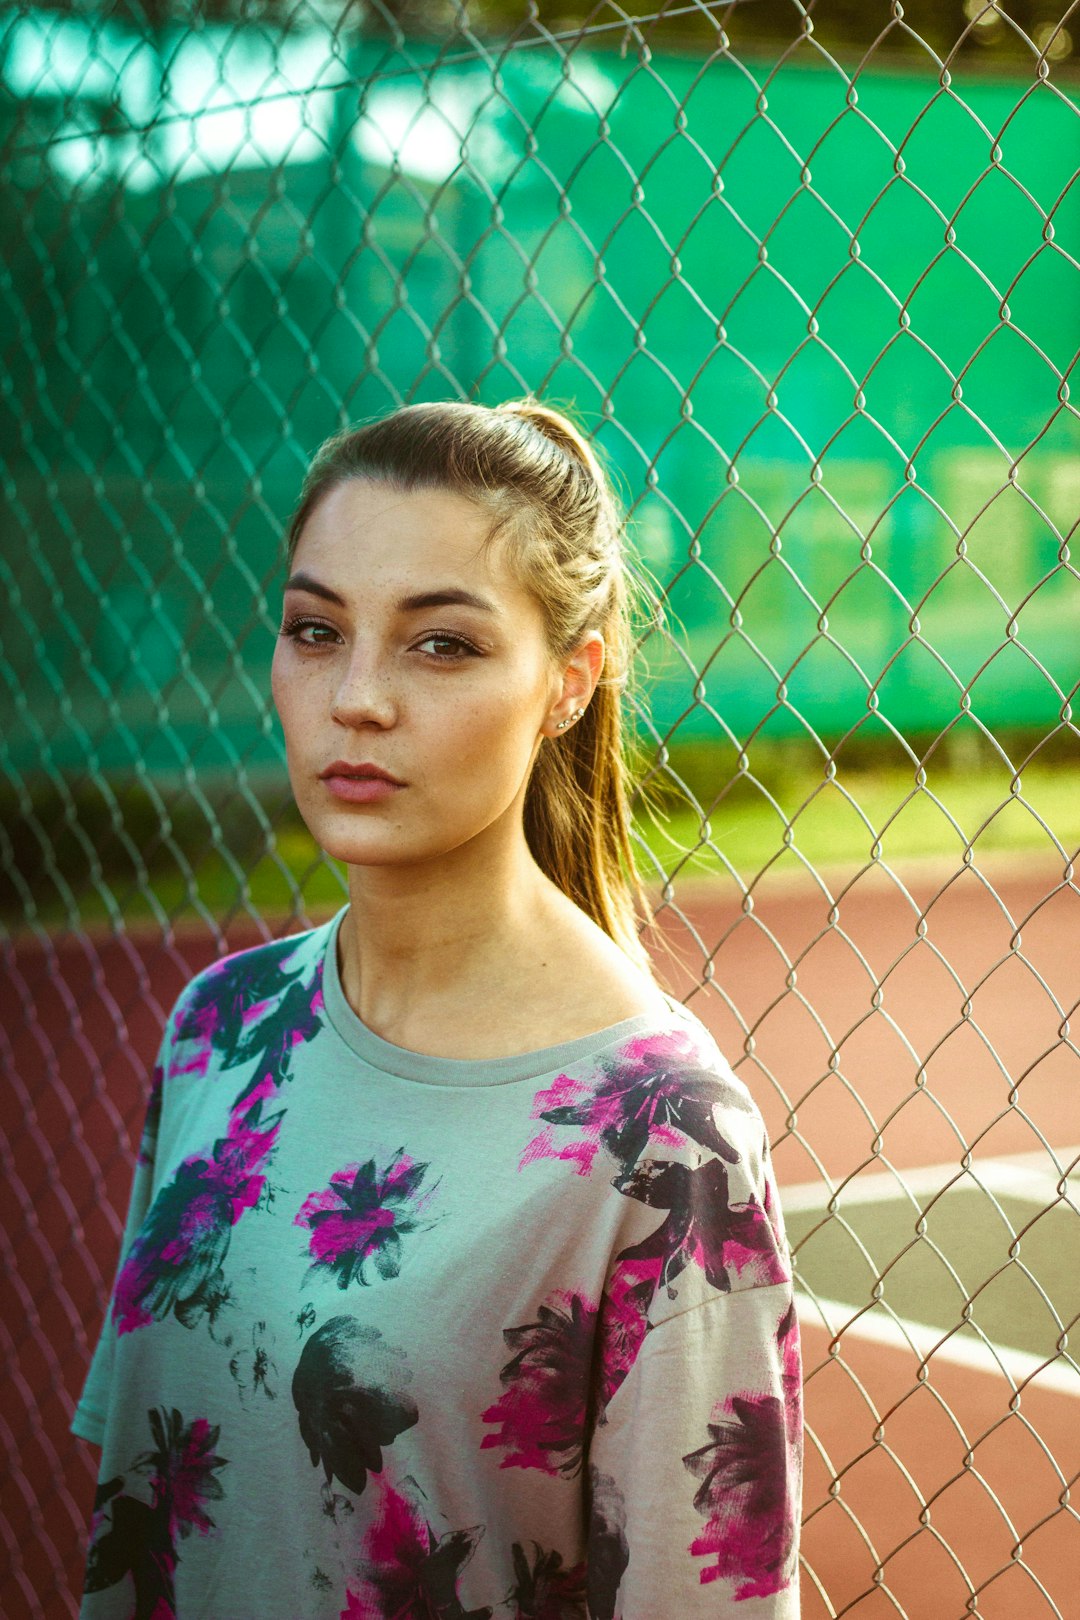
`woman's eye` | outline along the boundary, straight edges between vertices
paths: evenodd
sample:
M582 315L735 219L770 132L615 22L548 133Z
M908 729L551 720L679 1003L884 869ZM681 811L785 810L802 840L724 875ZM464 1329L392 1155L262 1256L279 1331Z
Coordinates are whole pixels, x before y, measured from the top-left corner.
M317 645L325 645L325 642L302 638L300 632L305 630L322 631L331 637L336 634L332 627L321 622L308 619L295 619L284 624L280 632L282 636L292 638L300 645L306 647Z
M429 635L417 644L418 650L432 646L443 649L450 648L454 651L438 651L425 653L426 656L440 662L453 662L465 657L475 654L476 650L472 644L457 636L447 633L436 632Z

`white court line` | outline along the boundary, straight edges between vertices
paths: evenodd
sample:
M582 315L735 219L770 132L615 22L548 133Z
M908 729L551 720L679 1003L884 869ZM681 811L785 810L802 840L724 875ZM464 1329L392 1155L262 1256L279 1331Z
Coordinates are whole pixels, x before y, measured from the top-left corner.
M948 1186L950 1190L986 1190L996 1195L1016 1197L1048 1206L1058 1201L1059 1174L1045 1151L985 1158L974 1157L970 1170L964 1171L958 1161L892 1170L887 1168L861 1172L845 1184L837 1199L845 1211L862 1204L903 1199L906 1189L918 1198L924 1194L932 1196ZM814 1181L779 1186L781 1210L790 1213L826 1210L831 1194L824 1178ZM1060 1165L1071 1166L1080 1154L1080 1147L1073 1146L1054 1150ZM1071 1184L1066 1190L1075 1198L1080 1195L1080 1166L1071 1172Z
M1064 1353L1044 1367L1042 1358L1005 1346L990 1347L976 1336L955 1334L934 1350L928 1364L931 1378L935 1364L955 1365L1011 1381L1014 1389L1035 1375L1033 1389L1080 1397L1080 1367ZM854 1339L903 1350L911 1356L913 1344L919 1359L923 1361L942 1335L942 1329L905 1319L895 1318L869 1309L852 1322L858 1306L795 1292L796 1307L801 1322L824 1329L834 1338L842 1328L841 1346L845 1339Z
M948 1187L950 1191L978 1190L1048 1206L1058 1201L1060 1176L1045 1151L973 1160L970 1171L963 1171L958 1161L894 1171L885 1169L859 1174L838 1193L838 1207L846 1216L863 1204L905 1199L905 1189L916 1198L931 1197ZM930 1363L956 1365L1011 1381L1014 1388L1036 1375L1034 1388L1080 1397L1080 1368L1064 1354L1045 1367L1040 1357L1003 1345L989 1346L974 1333L954 1334L934 1351ZM829 1299L814 1300L800 1292L795 1296L801 1321L826 1329L832 1337L843 1327L845 1337L903 1350L910 1355L913 1344L921 1361L942 1336L942 1329L875 1310L865 1311L852 1321L861 1306ZM780 1187L780 1204L784 1213L826 1212L830 1195L827 1185L823 1180ZM1058 1163L1072 1166L1080 1151L1076 1146L1056 1150ZM1064 1191L1075 1199L1080 1191L1080 1169L1074 1171Z

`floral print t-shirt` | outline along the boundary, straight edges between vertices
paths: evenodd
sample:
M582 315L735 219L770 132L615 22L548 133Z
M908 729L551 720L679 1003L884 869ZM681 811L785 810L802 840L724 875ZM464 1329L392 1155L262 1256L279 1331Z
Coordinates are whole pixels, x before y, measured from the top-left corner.
M669 1016L642 1015L555 1048L476 1062L421 1055L389 1043L362 1024L342 992L336 942L345 907L325 926L228 956L195 976L172 1007L158 1056L116 1280L73 1430L103 1447L81 1615L96 1620L693 1620L700 1616L796 1620L802 1440L799 1343L786 1245L761 1115L698 1019L671 999Z

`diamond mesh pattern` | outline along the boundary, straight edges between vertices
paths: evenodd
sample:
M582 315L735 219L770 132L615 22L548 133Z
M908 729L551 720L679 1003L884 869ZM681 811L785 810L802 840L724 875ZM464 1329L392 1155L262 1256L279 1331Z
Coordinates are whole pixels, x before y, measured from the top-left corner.
M342 872L316 850L293 812L268 684L282 526L308 453L334 427L408 400L535 393L582 416L620 483L645 600L632 712L650 782L640 798L639 856L659 911L650 937L663 971L713 1029L765 1111L798 1268L806 1370L804 1616L1067 1616L1080 1563L1077 1319L1080 1308L1076 1006L1079 579L1070 549L1080 506L1080 433L1070 390L1080 328L1080 123L1072 58L1080 7L844 5L673 5L646 16L604 3L576 22L534 7L339 5L9 6L0 13L5 490L1 859L5 988L2 1212L6 1450L4 1614L75 1614L93 1465L66 1430L110 1285L152 1058L167 1009L187 978L215 954L320 920L346 896Z

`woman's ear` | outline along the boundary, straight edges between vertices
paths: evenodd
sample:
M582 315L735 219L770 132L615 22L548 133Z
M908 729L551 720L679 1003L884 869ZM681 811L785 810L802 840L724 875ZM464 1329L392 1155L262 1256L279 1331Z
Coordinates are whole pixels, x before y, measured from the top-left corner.
M569 722L588 706L601 675L605 659L605 646L601 633L595 630L588 633L564 665L560 692L544 728L545 732L555 735L568 728L560 722Z

